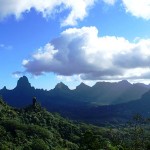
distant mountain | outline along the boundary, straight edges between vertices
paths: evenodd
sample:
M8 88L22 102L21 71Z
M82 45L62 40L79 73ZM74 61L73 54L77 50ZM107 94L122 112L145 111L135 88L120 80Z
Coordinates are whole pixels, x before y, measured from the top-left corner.
M114 100L112 104L118 104L131 101L133 100L140 99L142 95L148 91L149 91L150 88L149 85L142 84L140 83L135 83L137 84L132 84L132 86L124 91L120 96L120 97L117 98L119 99Z
M29 82L27 77L24 76L22 77L18 80L17 85L13 90L9 90L5 88L7 87L5 87L1 90L0 91L0 95L4 98L7 103L13 106L17 107L21 107L26 105L29 104L29 100L35 95L35 88L30 86L32 85Z
M149 107L149 99L150 97L149 86L142 84L132 84L125 80L118 82L113 83L107 82L98 82L93 86L91 87L83 83L82 83L73 90L71 90L62 82L57 84L54 89L49 90L49 91L41 89L36 89L32 87L27 78L28 77L23 76L18 80L17 85L13 90L9 90L5 87L0 90L0 94L7 103L15 107L24 107L30 104L33 97L36 97L42 106L46 107L49 111L54 112L58 112L67 117L74 119L83 120L89 122L99 123L107 120L112 121L117 118L117 120L131 116L136 112L140 111L141 112L143 111L147 113L147 110L142 110ZM119 105L113 105L117 103ZM140 99L141 95L143 97Z
M57 90L69 90L68 86L67 86L63 83L61 82L57 84L54 89Z
M8 103L14 106L23 106L28 104L28 101L31 97L36 96L43 103L47 102L52 103L50 104L55 103L63 105L77 105L81 104L82 105L86 103L86 104L93 105L106 105L117 104L126 102L138 99L146 92L150 89L150 87L146 85L140 83L136 84L132 84L125 80L118 82L113 83L109 82L98 82L93 86L91 87L83 83L77 86L75 90L70 90L65 84L61 82L56 85L54 89L48 91L41 89L36 89L32 87L28 80L28 79L25 75L18 80L17 85L13 90L7 90L6 87L0 90L0 93Z
M132 120L133 116L135 116L137 114L141 115L143 117L150 118L150 91L148 91L139 99L132 101L124 103L113 105L96 106L90 105L91 106L87 105L86 107L81 107L74 109L73 110L69 109L70 113L66 114L71 118L72 118L76 120L80 120L85 122L94 124L99 125L106 125L110 123L113 124L123 124L129 121L130 120Z
M90 88L91 87L87 85L82 82L81 84L76 87L76 91L83 92L85 91L86 93Z
M78 96L78 99L81 101L87 102L96 105L106 105L117 104L126 102L138 99L146 92L150 89L150 87L146 85L144 87L143 84L132 84L125 80L122 81L113 83L107 82L97 82L94 86L90 87L87 86L83 84L78 86L73 92L74 94L74 96Z
M92 88L91 93L92 93L94 97L95 103L101 105L109 105L113 103L115 101L128 89L132 87L132 84L131 84L127 81L124 80L119 82L114 83L104 82L99 82L95 84ZM128 98L127 96L126 101L131 100L129 96Z
M25 107L25 106L30 104L32 98L35 97L39 100L41 104L50 110L54 112L61 112L59 113L66 112L63 110L66 110L68 108L75 107L73 108L78 107L85 104L85 102L80 102L75 99L72 99L73 94L72 93L72 92L66 85L62 83L58 83L55 87L55 88L49 91L41 89L36 89L33 87L32 87L27 78L28 77L23 76L18 80L17 85L14 89L10 90L8 90L5 86L4 88L0 90L0 94L7 103L15 107Z
M29 82L27 77L25 76L22 77L18 80L16 88L19 89L25 88L26 89L31 89L31 84Z
M75 90L71 90L63 83L62 82L57 84L53 90L48 91L36 89L32 87L25 75L18 80L17 85L13 90L7 90L6 87L0 90L0 95L2 95L9 103L10 101L10 96L11 98L11 104L16 104L16 100L18 103L19 107L19 103L26 104L28 104L28 98L34 96L38 96L42 102L44 98L48 96L52 99L54 98L57 99L61 99L61 101L65 101L66 99L70 101L76 101L93 104L100 105L105 105L116 104L125 102L137 99L139 99L142 95L143 94L148 91L150 87L146 85L138 83L139 84L132 84L125 80L118 82L114 83L106 82L98 82L93 86L91 87L83 83L82 83L78 86L77 86ZM26 98L26 100L22 100L22 102L18 102L22 97Z

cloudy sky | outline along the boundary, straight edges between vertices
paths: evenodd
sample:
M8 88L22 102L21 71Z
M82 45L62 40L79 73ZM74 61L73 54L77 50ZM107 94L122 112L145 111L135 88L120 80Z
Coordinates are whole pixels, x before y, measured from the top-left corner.
M116 81L126 79L132 82L139 82L150 83L150 4L150 0L52 0L26 0L22 1L18 0L0 0L0 82L0 88L2 88L5 84L9 90L16 86L16 82L20 76L25 75L28 77L31 84L37 88L51 89L59 82L63 82L72 88L82 82L89 84L93 84L97 81Z

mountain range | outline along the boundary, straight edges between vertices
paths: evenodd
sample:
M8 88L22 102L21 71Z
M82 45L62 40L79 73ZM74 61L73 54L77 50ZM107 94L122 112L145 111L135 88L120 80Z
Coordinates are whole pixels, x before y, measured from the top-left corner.
M49 90L49 91L41 89L36 89L29 84L28 77L24 76L19 79L15 88L9 91L6 87L0 90L0 94L7 103L15 107L24 107L30 104L33 97L36 97L42 106L46 107L49 111L61 113L63 116L79 120L83 120L87 122L98 123L110 121L114 122L114 120L119 120L123 121L129 118L136 113L141 113L144 115L148 115L150 108L150 104L149 100L150 96L150 86L140 83L132 84L125 80L118 82L113 83L109 82L98 82L93 86L91 87L83 83L79 84L74 90L70 90L63 82L57 84L54 89Z

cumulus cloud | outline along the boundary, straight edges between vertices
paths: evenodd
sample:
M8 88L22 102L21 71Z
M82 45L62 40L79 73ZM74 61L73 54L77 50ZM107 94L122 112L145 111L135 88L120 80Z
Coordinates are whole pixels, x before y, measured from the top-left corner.
M62 23L63 26L70 25L74 25L76 24L78 20L82 20L87 16L88 10L93 4L94 4L95 0L0 0L0 19L2 19L8 16L13 15L17 18L20 18L24 12L25 13L30 12L30 11L32 8L36 10L38 12L42 13L43 17L47 17L51 16L51 14L55 13L59 13L63 11L64 10L70 10L69 14L68 15Z
M149 73L150 61L150 39L141 39L137 42L130 42L123 37L107 36L102 36L104 37L99 36L98 31L96 27L83 27L81 28L71 28L64 31L60 34L60 36L54 39L49 43L48 43L42 48L36 51L30 59L25 59L23 62L23 66L25 67L26 71L34 75L40 75L46 72L53 72L59 75L65 76L80 75L81 78L85 80L112 80L138 78L142 78Z
M127 12L131 13L132 15L138 17L148 20L150 19L150 0L122 0L123 3Z
M134 16L138 18L142 18L148 20L150 20L150 0L121 0L121 4L122 3L124 7L126 12L129 13ZM116 4L117 0L102 0L107 4L112 5Z
M32 8L33 9L38 12L42 14L42 16L46 18L51 16L53 14L60 14L60 16L62 12L66 10L68 11L68 16L62 16L61 20L62 19L65 19L61 22L61 26L74 25L76 25L78 20L83 20L88 14L88 10L94 5L96 1L102 1L108 5L112 5L116 4L117 0L50 0L4 0L0 0L0 20L12 15L16 17L17 19L21 18L24 13L30 12ZM150 0L120 0L123 5L126 11L130 13L134 16L142 18L149 20L150 18Z
M145 39L147 40L142 39L137 43L136 43L134 47L128 52L126 52L120 53L115 56L115 64L125 68L134 68L141 67L141 68L145 67L149 67L150 65L150 39Z

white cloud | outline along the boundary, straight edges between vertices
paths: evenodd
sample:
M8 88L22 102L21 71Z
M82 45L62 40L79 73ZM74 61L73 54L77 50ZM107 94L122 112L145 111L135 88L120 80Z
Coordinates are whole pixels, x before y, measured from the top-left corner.
M150 20L150 0L121 0L121 2L123 5L127 13L129 13L134 16L140 18L147 19L145 20ZM106 4L111 5L112 5L116 4L117 0L103 0Z
M28 13L32 9L42 14L42 16L46 18L51 16L53 14L58 14L60 15L62 20L61 25L62 26L72 25L76 25L78 20L82 21L88 14L88 10L94 5L96 1L102 1L107 4L109 5L113 5L118 1L116 0L0 0L0 20L5 18L8 16L13 15L18 19L22 17L24 13ZM125 8L126 12L130 13L134 16L142 18L149 20L150 18L150 0L121 0L122 3ZM65 11L65 10L69 11L67 16L61 16L63 11Z
M41 48L33 55L31 59L23 61L23 65L26 69L26 72L36 75L40 75L46 72L53 72L59 75L66 76L80 75L81 78L87 80L116 80L121 79L144 78L150 71L149 69L150 65L150 39L141 39L137 42L132 43L122 37L106 36L102 37L98 36L98 31L96 27L85 27L81 28L72 28L68 29L61 33L59 37L54 39L49 43L42 48Z
M60 13L64 10L70 10L70 12L65 20L63 20L62 24L63 26L70 25L76 25L78 20L82 20L87 16L88 10L93 4L94 4L95 0L0 0L0 18L2 19L8 16L13 15L18 19L22 16L23 13L28 12L32 9L31 8L35 9L38 12L42 13L43 17L48 17L52 15L54 13Z
M122 0L123 3L127 12L131 13L132 15L138 17L148 20L150 19L150 0Z
M69 82L73 83L71 82L82 82L81 77L80 79L80 75L67 76L57 75L56 78L57 76L57 80L62 81Z

